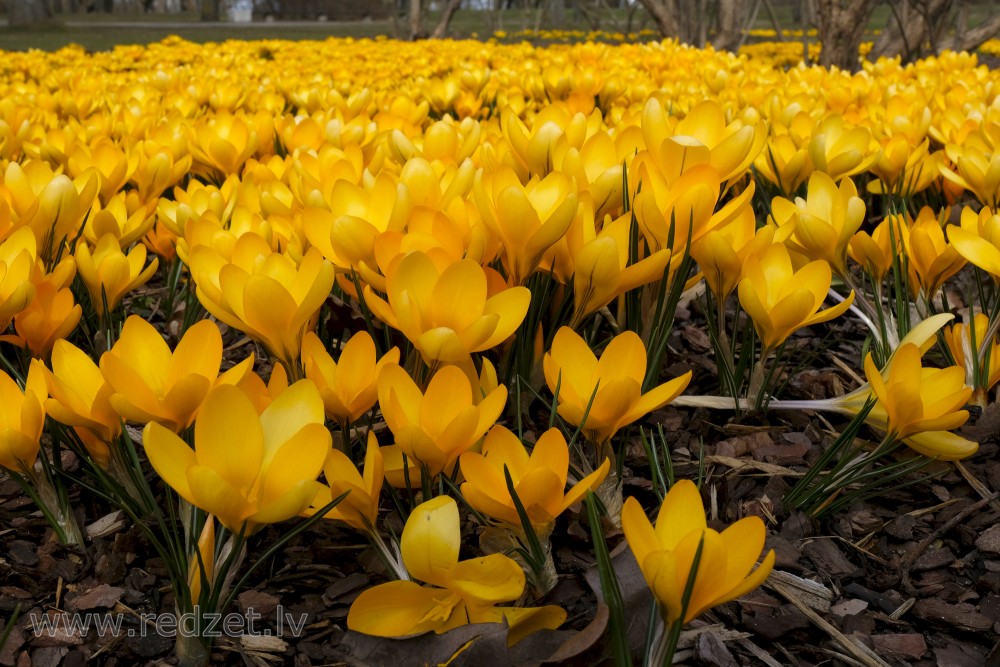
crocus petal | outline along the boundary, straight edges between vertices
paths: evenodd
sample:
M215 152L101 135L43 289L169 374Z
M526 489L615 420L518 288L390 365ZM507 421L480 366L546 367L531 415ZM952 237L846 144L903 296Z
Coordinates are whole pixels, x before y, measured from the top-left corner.
M401 539L401 548L403 561L408 571L415 578L438 586L447 586L450 576L450 572L457 562L461 543L460 522L457 504L453 499L447 496L440 496L423 503L415 508L406 523Z

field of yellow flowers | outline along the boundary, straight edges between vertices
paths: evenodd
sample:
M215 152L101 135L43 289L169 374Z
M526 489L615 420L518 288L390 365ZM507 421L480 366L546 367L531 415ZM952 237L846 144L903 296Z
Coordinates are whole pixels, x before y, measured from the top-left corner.
M996 461L1000 361L1000 73L954 52L907 66L879 60L855 74L787 63L788 54L766 50L738 56L664 42L552 44L359 40L193 44L174 38L147 46L4 53L0 66L0 606L4 611L0 665L123 664L532 664L973 666L1000 660L1000 462Z

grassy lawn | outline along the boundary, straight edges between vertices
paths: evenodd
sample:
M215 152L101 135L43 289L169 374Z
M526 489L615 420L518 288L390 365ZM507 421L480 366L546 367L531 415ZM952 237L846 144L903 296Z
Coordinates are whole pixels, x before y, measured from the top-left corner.
M159 41L171 34L198 43L240 39L322 40L331 37L362 37L393 36L395 32L390 21L320 22L258 22L248 25L217 23L201 23L198 16L190 14L82 14L59 17L48 24L27 28L0 27L0 50L25 50L30 49L55 50L74 43L92 51L112 49L115 45L142 44ZM496 15L497 24L490 12L461 10L453 18L449 33L457 37L487 37L497 28L511 33L535 27L540 17L535 10L506 10ZM794 18L791 0L776 0L775 5L779 24L794 30L803 26ZM629 28L624 9L605 12L602 28L609 31L624 31ZM591 26L576 12L567 7L560 29L589 31ZM991 14L992 3L985 0L970 6L969 25L973 27ZM890 18L888 6L878 6L873 15L869 29L882 29ZM655 26L639 10L634 16L630 28L634 31ZM754 28L770 30L773 26L765 11L759 11ZM430 29L435 24L437 17L432 13L424 23ZM542 21L542 28L554 27ZM406 29L401 20L400 30Z
M0 27L0 50L25 50L30 49L55 50L74 43L93 51L110 49L117 45L142 44L159 41L170 35L177 35L194 42L216 42L231 39L249 39L321 40L331 37L375 37L380 35L393 36L393 26L389 20L342 22L256 22L250 25L212 23L202 24L197 16L188 14L157 15L127 14L86 14L59 17L48 24L25 28ZM475 11L459 11L453 19L450 29L452 35L460 37L484 37L492 33L488 13ZM536 19L534 12L504 11L498 26L509 32L534 27ZM564 29L588 30L590 26L567 10ZM435 24L437 17L431 14L424 24L430 29ZM616 21L624 30L625 20L623 11ZM605 29L614 29L610 22ZM640 28L637 20L633 29ZM400 29L406 28L400 21Z

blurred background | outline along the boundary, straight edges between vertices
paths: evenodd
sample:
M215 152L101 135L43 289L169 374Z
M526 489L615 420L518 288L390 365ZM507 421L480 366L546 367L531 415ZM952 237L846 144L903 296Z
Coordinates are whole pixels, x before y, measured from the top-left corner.
M694 45L734 51L759 42L801 42L805 55L810 53L809 44L823 44L812 52L819 63L856 69L859 48L870 57L899 55L905 62L947 49L973 51L1000 32L1000 0L0 0L0 17L6 17L6 27L0 27L0 49L59 48L73 42L91 50L106 49L119 44L149 43L173 34L197 42L231 39L322 39L328 37L390 37L402 39L437 37L471 38L542 42L587 40L621 42L671 37Z

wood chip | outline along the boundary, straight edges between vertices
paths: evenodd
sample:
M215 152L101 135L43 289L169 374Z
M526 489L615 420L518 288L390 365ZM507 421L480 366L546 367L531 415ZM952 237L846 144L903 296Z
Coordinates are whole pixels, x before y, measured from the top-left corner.
M288 648L287 642L276 636L271 635L253 634L245 634L240 636L240 645L244 650L260 653L266 653L277 654L284 653Z
M769 578L769 582L778 582L795 592L801 601L811 609L824 613L830 612L834 593L821 583L806 579L784 571L773 570Z
M797 472L789 468L777 465L750 459L740 459L731 457L715 455L710 455L705 457L705 462L724 465L736 471L747 469L759 472L765 475L776 475L792 477L802 477L804 473Z
M92 539L105 537L112 535L117 532L126 525L122 511L118 510L102 517L87 526L85 530L88 538Z

